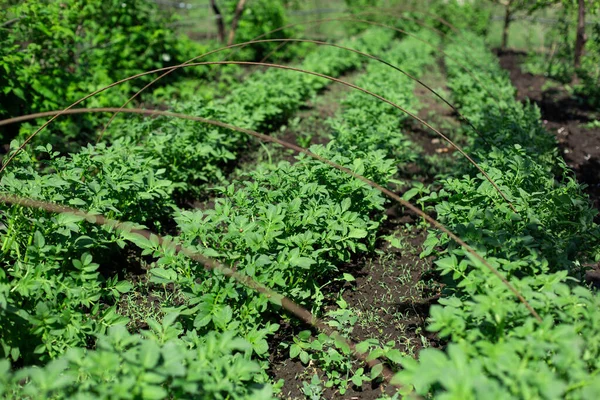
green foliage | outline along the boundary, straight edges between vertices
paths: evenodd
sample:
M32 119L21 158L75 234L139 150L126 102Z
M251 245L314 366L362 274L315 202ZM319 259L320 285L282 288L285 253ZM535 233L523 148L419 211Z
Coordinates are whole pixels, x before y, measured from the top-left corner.
M534 52L530 52L523 66L524 70L531 73L544 75L564 83L570 82L574 72L573 61L574 48L573 31L573 16L568 13L562 13L559 17L557 23L553 25L551 30L544 36L544 45L555 50L548 54L542 54Z
M287 19L283 0L254 0L247 3L244 7L235 36L235 43L240 43L249 41L261 35L289 24ZM259 61L278 47L279 43L263 43L250 46L242 50L242 57ZM221 10L224 15L224 22L226 28L230 27L239 0L223 0ZM292 28L287 28L268 35L266 38L280 38L295 37L296 30ZM288 56L293 54L295 48L298 47L292 45L292 49L285 52ZM273 55L277 58L282 52Z
M575 93L588 104L595 109L600 109L600 86L597 84L600 79L600 23L595 23L591 28L586 45L581 68L578 72L578 75L582 80L581 84L575 87Z
M229 333L219 334L213 331L205 336L198 336L195 331L184 332L176 321L178 314L168 314L161 324L153 320L148 320L151 330L132 335L122 326L111 327L105 335L99 335L95 350L69 348L65 354L42 367L31 367L12 372L7 361L0 361L0 395L8 399L34 398L65 399L97 398L128 399L135 398L154 399L191 397L205 399L272 399L272 390L268 384L258 385L249 385L253 376L261 367L243 355L251 344Z
M325 371L327 379L324 383L325 388L336 387L342 396L350 386L356 386L360 388L364 382L368 382L377 377L377 372L370 377L362 366L358 366L353 358L350 347L339 337L330 337L322 332L313 338L310 331L304 330L293 338L293 342L289 347L289 354L291 359L299 358L304 365L317 365ZM341 298L337 301L341 309L328 312L326 316L330 320L326 323L341 333L345 339L351 334L354 325L358 319L357 315L347 308L347 303ZM364 353L368 348L378 345L377 340L361 343L359 352Z
M176 218L181 241L185 246L217 259L232 269L319 311L320 302L313 301L322 297L318 282L337 272L337 266L350 260L353 254L372 250L377 229L383 217L384 201L379 192L339 171L301 155L295 164L263 165L228 185L218 188L214 206L207 210L181 211ZM252 343L254 355L263 359L269 350L264 339L278 328L268 320L277 307L269 304L268 300L220 275L210 272L167 249L146 242L138 243L149 254L160 257L156 267L150 271L152 281L161 284L174 284L186 293L186 304L176 309L183 314L187 325L201 331L222 330L235 331ZM412 151L406 140L397 130L406 117L396 111L388 118L389 106L373 107L370 112L357 115L359 108L372 105L365 96L360 99L350 92L337 124L345 120L353 124L355 135L338 142L330 142L327 147L313 146L312 151L383 184L395 174L394 164L408 160ZM326 348L333 347L329 352L315 352L312 357L320 364L324 363L329 379L325 385L343 390L351 384L359 386L372 377L350 360L348 349L334 350L336 344L327 342ZM375 61L369 61L368 73L375 78L364 79L364 84L410 108L415 104L412 92L415 85L398 73L391 75ZM423 52L414 40L405 40L389 51L390 57L398 62L410 59L404 66L417 76L426 64L433 62L432 52ZM316 58L309 57L303 64L315 63L315 68L335 75L345 59L349 66L356 65L356 59L345 52L324 48L318 64ZM383 36L378 29L376 34L368 31L357 43L378 50L392 35ZM373 134L372 143L364 139L379 118L389 122L383 140ZM343 331L352 325L352 314L333 315L336 328ZM280 97L274 93L258 103L268 113L269 101L278 102ZM316 89L322 86L322 80L303 76L304 86L309 82ZM384 74L384 79L393 80L394 84L386 87L376 80L378 74ZM283 81L287 75L277 74L272 85ZM250 99L240 87L237 99ZM405 144L402 149L393 149L395 142ZM272 120L263 117L252 124ZM267 79L269 72L255 78ZM297 97L289 96L287 101L293 103ZM286 91L286 86L279 84L279 90ZM346 368L354 371L348 378ZM257 89L253 98L262 96ZM354 106L349 99L356 99ZM255 84L250 80L248 88Z
M376 15L369 15L368 18L364 18L364 15L359 15L368 10L375 10L383 5L384 2L381 0L343 0L346 6L346 10L352 15L359 19L379 20L384 19ZM344 27L346 32L350 35L352 35L362 31L368 28L370 26L368 24L364 24L352 22L350 23L344 23Z
M411 118L405 113L382 101L375 101L372 95L358 91L352 91L342 102L342 118L337 118L329 121L332 131L332 138L349 150L356 148L365 151L383 150L387 157L395 159L402 165L416 160L418 152L416 147L399 129ZM366 74L357 80L357 85L383 97L415 114L419 107L413 92L416 83L406 76L384 64L374 61L368 65ZM420 77L426 66L434 62L433 54L434 49L430 47L423 48L423 44L418 40L410 37L394 45L386 54L386 61L394 65L401 66L404 71L413 76Z
M470 1L448 0L446 1L436 1L426 12L439 18L431 17L429 18L432 25L437 29L447 34L452 33L454 29L470 31L480 35L486 34L491 16L491 11L483 1ZM440 17L451 25L451 27L439 20ZM417 17L423 15L421 14L416 14Z
M310 340L311 331L302 331L294 339L295 343L290 346L290 358L294 359L299 357L303 364L307 365L311 362L316 363L326 371L327 377L324 387L329 388L334 387L338 388L341 395L345 394L348 387L353 385L359 387L365 382L372 380L365 372L364 368L360 367L356 368L353 364L350 349L347 345L324 334L320 334L312 340ZM308 355L310 351L316 351L312 356Z
M267 318L277 307L269 306L268 300L214 272L210 273L157 240L90 224L75 216L50 214L36 209L6 206L0 215L0 236L3 254L0 281L1 355L23 365L46 364L41 369L29 368L5 374L3 383L12 397L105 397L107 393L144 397L200 395L210 398L257 398L253 387L266 381L267 338L279 328ZM384 199L378 192L339 171L301 156L295 165L265 166L216 191L222 195L213 210L176 212L181 236L175 239L305 303L319 290L315 281L358 252L371 250L382 215ZM174 197L200 183L223 180L223 172L248 141L241 135L197 124L161 119L135 120L110 129L109 144L90 145L73 154L62 156L50 146L20 153L2 176L0 191L75 207L162 230L162 222L175 210ZM198 115L256 129L270 129L283 121L329 82L323 79L291 72L271 70L254 75L224 98L174 105ZM122 315L123 297L138 289L122 279L122 269L135 246L142 249L133 256L137 264L145 257L154 259L147 276L148 284L166 290L168 284L181 294L177 302L161 309L162 322L145 320L152 330L139 336L122 333L130 321ZM350 157L340 154L338 145L331 143L327 148L317 146L312 150L385 184L395 172L394 164L384 153L358 150ZM353 53L327 48L306 58L303 67L334 75L362 66L363 58ZM165 354L141 365L136 355L153 348L159 356L170 340L182 340L184 348L168 349L180 355L187 370L170 375ZM366 51L382 51L394 37L377 30L347 41ZM247 345L226 346L215 354L215 343L242 343L231 335L245 338ZM132 344L124 347L104 348L114 337ZM97 358L115 361L112 368L100 368ZM195 365L196 358L203 360L202 368L219 368L209 373ZM221 359L226 367L218 367L214 360Z
M465 112L492 143L503 144L490 150L479 140L469 150L482 160L481 164L512 202L519 213L512 211L483 177L467 165L442 182L444 188L421 199L434 204L439 219L473 247L507 278L545 320L540 324L501 282L476 259L442 236L432 233L426 242L425 254L429 254L438 246L437 268L448 284L446 288L447 297L431 308L430 329L451 342L445 352L432 349L421 351L419 362L406 358L402 363L404 370L396 375L399 382L413 385L417 393L446 398L589 398L598 388L595 376L598 370L597 356L600 350L596 344L582 339L597 336L600 318L597 305L599 297L588 289L577 285L566 272L577 273L576 267L580 259L594 257L593 247L598 237L598 227L592 223L595 212L561 160L557 159L553 141L544 138L537 111L518 103L508 95L510 82L500 74L497 62L489 62L490 56L480 40L472 36L468 49L483 61L477 68L477 75L500 101L504 108L482 101L477 85L468 88L464 71L449 62L450 87L457 88L454 94Z
M270 338L279 328L281 305L176 252L173 243L217 260L234 270L321 313L323 281L352 280L350 275L336 278L339 266L373 249L386 204L380 192L340 171L301 155L293 163L265 164L226 183L227 168L249 144L244 135L194 123L157 118L123 124L109 133L111 145L99 144L62 158L50 146L36 149L42 162L27 151L19 155L0 181L0 191L73 206L162 230L162 221L174 212L178 235L165 241L87 224L78 217L4 205L0 217L1 262L0 275L0 356L27 367L13 372L9 361L0 361L0 395L9 398L272 398L267 372ZM468 149L512 201L519 213L513 212L479 173L461 160L438 189L417 185L404 198L416 198L499 269L545 318L540 326L497 278L455 244L432 230L424 254L437 254L436 268L446 281L445 296L431 311L430 328L450 343L445 350L422 350L419 361L403 357L393 343L369 339L357 344L357 351L403 365L396 379L423 395L444 398L591 398L599 389L595 375L599 368L600 344L582 339L597 337L600 325L599 296L573 282L566 271L577 273L578 260L591 257L599 235L586 197L557 156L555 143L540 125L538 109L514 101L514 89L478 36L467 35L463 45L448 45L448 53L461 60L468 44L479 83L448 59L446 65L455 102L493 146L474 138ZM352 92L344 99L340 115L331 121L333 142L310 150L385 186L405 162L415 161L417 148L400 132L408 117L362 93ZM258 130L274 130L328 83L324 79L288 71L256 72L221 98L210 96L193 104L174 103L177 110ZM318 397L323 387L336 387L342 395L349 387L380 379L381 365L368 372L351 359L350 348L334 338L303 331L289 345L290 356L324 369L326 380L314 379L303 387L306 396ZM162 307L156 318L147 318L148 330L129 334L121 297L138 289L122 279L119 255L138 247L137 258L148 259L147 286L178 293L178 301ZM372 60L357 83L415 112L420 107L413 95L414 82ZM336 76L363 65L363 57L337 49L322 48L306 57L301 67ZM435 59L433 50L407 38L386 52L386 59L418 77ZM205 209L177 210L174 195L203 193L194 187L217 181L213 205ZM395 35L375 28L343 43L380 56ZM329 325L348 338L358 317L341 298L338 309L325 314ZM445 11L454 18L477 27L478 16L460 18L454 2Z
M574 92L582 102L588 103L591 107L597 107L600 103L600 95L597 84L600 77L600 24L596 23L586 26L586 41L581 61L581 67L575 71L574 62L575 32L577 25L578 3L574 1L567 0L563 1L553 1L541 2L542 6L555 3L562 4L562 9L558 16L558 20L544 36L544 46L553 50L546 53L530 52L522 68L528 72L543 75L563 83L570 83L575 73L580 80L574 87ZM597 17L600 10L600 1L586 1L586 22L594 21Z
M49 157L39 164L31 153L24 151L19 154L0 180L3 191L26 197L68 205L103 214L108 217L141 223L153 219L158 222L170 214L174 206L171 196L177 185L163 177L165 170L160 168L160 164L141 147L133 146L130 138L119 139L112 147L101 143L95 146L89 145L77 153L67 156L59 156L58 152L53 151L52 146L37 147L36 154ZM16 150L18 142L14 141L12 151Z
M321 381L316 373L311 379L310 385L303 381L303 387L302 391L306 397L312 400L319 400L322 398L323 390L320 385Z
M124 323L112 307L102 307L102 303L110 304L129 289L124 282L117 282L117 277L102 277L99 262L118 256L125 243L119 234L84 222L80 217L65 215L50 215L40 210L11 206L4 209L0 216L2 248L2 263L0 304L12 311L4 316L9 323L2 324L2 352L5 357L11 356L15 361L22 357L48 359L63 353L67 347L85 345L88 336L116 323ZM127 141L121 141L122 146L89 146L71 157L60 157L49 147L37 149L49 157L44 163L45 173L38 172L35 158L27 152L21 153L0 180L0 192L72 206L111 217L143 223L154 219L156 228L160 229L160 220L170 214L174 206L170 198L175 186L169 181L161 178L163 171L156 169L156 162L129 148ZM102 256L91 256L102 251Z
M383 209L383 199L377 191L339 171L311 159L302 158L295 164L282 163L277 166L262 166L239 181L218 190L225 197L216 199L214 209L203 211L181 211L176 218L183 244L215 258L266 286L272 287L302 303L309 303L316 289L316 279L336 270L336 266L349 260L351 255L359 251L366 251L372 246L381 215L371 220L366 216ZM265 298L255 296L251 290L234 285L230 280L203 270L183 257L166 252L157 264L166 270L174 270L176 274L159 272L171 282L175 282L190 292L190 314L196 315L193 323L196 328L215 329L238 329L246 333L254 326L260 326L261 314L265 312L267 303ZM333 143L326 148L312 147L313 151L383 183L395 170L389 160L382 159L381 154L358 153L353 164L348 158L337 155ZM196 281L199 276L203 277L201 282ZM246 321L240 326L239 320ZM164 250L156 249L159 254Z
M376 8L380 6L382 2L378 0L344 0L345 3L348 10L353 13L358 13L365 10L365 8Z
M407 115L383 102L374 100L372 96L358 91L351 91L342 102L342 109L339 116L330 120L336 153L352 158L378 154L382 162L398 164L400 168L417 158L417 147L400 131L409 119ZM333 338L321 334L311 340L309 331L305 331L293 339L294 343L289 346L289 351L292 358L298 357L303 363L316 365L324 371L327 379L323 384L326 388L334 387L344 394L351 385L361 387L363 383L378 378L381 369L367 371L352 358L348 347ZM358 85L374 92L416 113L417 103L413 93L415 83L399 72L376 61L370 61L367 67L367 72L356 81ZM434 63L433 51L430 47L424 50L420 41L412 38L406 38L392 46L386 53L385 60L400 66L412 75L420 76L426 67ZM350 310L341 298L338 302L340 309L326 313L328 324L346 337L350 336L358 316ZM372 358L387 356L394 362L398 361L400 353L394 349L394 342L381 347L376 339L360 343L360 353L370 352ZM372 221L381 218L380 211L376 214L369 210L375 207L361 207L359 214L369 214ZM392 175L378 177L366 169L366 175L377 182L389 182ZM330 274L329 270L317 265L312 274L318 276L321 270L326 274ZM322 295L313 291L311 295L314 303L318 303ZM334 187L345 188L330 177ZM353 194L352 199L361 197ZM294 175L291 181L298 181Z
M303 331L293 338L293 343L289 345L289 354L291 359L299 358L304 365L317 365L324 370L327 379L324 383L325 388L337 388L341 395L345 393L350 386L361 388L364 383L379 380L383 368L381 364L368 371L359 363L355 359L352 355L350 347L341 339L350 337L359 316L349 309L345 300L341 298L337 302L341 309L331 311L326 314L327 324L341 333L342 337L336 336L331 336L321 333L313 338L310 331ZM399 363L403 358L402 353L395 348L395 341L390 341L382 345L377 339L368 339L356 344L356 351L361 354L366 354L367 361L386 358L393 363ZM313 381L311 386L316 386Z
M144 71L178 64L204 51L205 47L193 43L185 38L177 36L165 26L169 20L162 15L154 3L144 0L136 0L124 2L119 0L99 1L68 0L59 2L53 1L21 2L14 5L2 5L0 13L0 19L4 21L16 18L15 22L0 28L0 79L4 84L0 99L0 117L8 117L63 108L87 94L113 82ZM141 83L147 83L151 77L124 84L120 88L95 97L85 104L92 106L112 106L123 103L131 92L141 87ZM80 130L88 134L97 123L97 117L78 116L61 123L60 128L55 131L69 138L85 141L86 137L78 137ZM43 143L60 144L50 135L45 135ZM14 133L3 139L11 139Z

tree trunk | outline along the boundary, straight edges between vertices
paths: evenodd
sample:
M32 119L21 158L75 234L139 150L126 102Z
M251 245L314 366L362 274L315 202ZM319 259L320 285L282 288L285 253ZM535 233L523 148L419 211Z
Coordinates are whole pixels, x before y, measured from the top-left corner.
M235 33L237 29L241 15L243 11L246 0L239 0L238 4L237 4L234 16L232 22L228 40L227 44L228 46L232 45L235 37Z
M585 0L578 0L578 17L576 39L574 53L574 66L576 70L581 66L581 58L583 54L584 48L587 38L585 32ZM574 80L576 76L576 71L574 73Z
M507 46L508 39L509 27L511 21L512 13L511 7L512 1L508 1L505 8L504 26L503 27L502 41L501 46L502 50L506 50Z
M215 15L216 16L217 32L219 42L222 43L225 41L225 30L223 18L221 13L217 5L215 0L210 0L210 4Z

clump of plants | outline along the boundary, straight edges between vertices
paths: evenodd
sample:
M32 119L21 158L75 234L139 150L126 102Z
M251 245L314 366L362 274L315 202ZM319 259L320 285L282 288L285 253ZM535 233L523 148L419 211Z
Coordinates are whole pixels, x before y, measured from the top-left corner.
M155 3L144 0L111 1L91 0L68 0L64 1L9 2L1 1L0 20L7 21L0 28L0 80L4 84L0 97L0 118L4 118L63 108L87 94L120 79L149 70L178 64L206 51L206 47L176 34L166 26L171 18L159 10ZM40 142L64 146L67 139L83 142L98 123L97 116L84 115L60 120L56 128L41 136ZM85 104L89 106L113 106L123 103L129 95L153 77L148 76L92 98ZM0 139L5 142L18 135L15 127L0 133ZM61 132L61 139L57 140L51 132ZM188 69L187 73L199 73L199 69ZM163 79L161 84L169 83L173 79ZM30 128L23 127L23 133L30 133Z

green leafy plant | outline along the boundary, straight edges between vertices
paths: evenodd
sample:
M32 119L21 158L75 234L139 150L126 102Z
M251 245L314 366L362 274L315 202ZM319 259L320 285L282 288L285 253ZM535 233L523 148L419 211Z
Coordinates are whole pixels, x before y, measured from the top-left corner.
M199 336L193 331L183 332L180 324L176 323L177 314L168 314L162 324L149 320L152 330L134 336L121 326L113 327L104 335L99 335L95 351L74 347L42 368L32 366L13 373L7 361L0 361L1 378L0 393L4 398L55 398L108 397L122 399L130 398L161 399L167 397L199 396L223 399L272 399L272 390L269 385L249 385L253 375L260 369L258 364L247 359L243 354L251 346L247 342L228 333L222 335L212 332L205 336ZM166 338L162 332L171 331Z
M328 388L335 387L343 395L351 384L360 387L363 383L370 380L363 367L355 368L352 361L350 349L342 343L331 338L324 334L320 334L311 340L311 331L302 331L294 340L295 343L290 346L290 357L293 359L297 357L305 364L314 362L322 368L325 372L327 379L324 383L324 387Z
M413 385L417 393L452 398L586 398L597 390L596 344L580 342L580 337L598 335L597 295L586 288L578 285L568 272L577 276L579 259L598 258L597 247L598 228L593 222L596 211L592 210L581 188L566 169L563 161L556 158L555 144L542 129L538 111L530 105L519 104L510 94L511 85L480 40L473 36L469 46L481 62L477 74L493 91L494 101L485 101L481 96L481 87L468 81L463 70L448 62L449 84L467 116L473 119L491 141L503 145L489 149L477 140L471 150L484 160L482 166L508 195L519 213L513 212L469 166L443 181L443 189L421 199L434 204L438 218L484 255L544 317L542 322L536 321L514 298L504 285L477 261L445 238L432 232L426 243L425 255L438 250L437 270L446 278L446 297L431 309L429 329L450 341L446 351L427 349L421 352L418 360L402 358L403 370L396 375L397 382Z
M303 382L303 386L302 391L306 397L312 400L318 400L322 399L323 389L321 386L321 381L318 375L315 374L311 379L310 384Z
M368 373L363 367L357 366L351 355L350 348L335 338L322 334L312 337L311 331L303 331L293 338L293 342L289 347L290 359L299 358L303 364L307 365L311 364L320 367L324 372L327 379L324 383L325 388L337 388L342 395L346 392L349 386L353 385L359 388L365 383L379 378L384 367L380 364L374 367ZM349 309L344 299L340 298L337 302L339 309L331 311L325 315L328 319L327 323L344 337L349 337L359 317L356 313ZM368 339L356 344L356 351L360 353L368 353L367 360L372 360L384 357L394 363L400 362L403 358L403 354L395 348L395 342L391 341L382 346L377 339Z
M203 52L206 48L176 35L164 26L170 20L160 12L154 3L145 0L115 1L94 1L69 0L61 2L47 1L3 4L0 13L0 20L13 22L1 27L2 36L0 50L0 79L5 83L0 98L0 117L8 117L63 108L85 95L110 83L147 70L178 64L195 55ZM55 147L68 145L50 133L60 133L71 141L82 143L89 139L93 128L99 123L96 116L82 115L59 122L58 128L43 135L38 143L52 143ZM126 95L151 78L147 77L142 80L120 86L120 92L111 91L93 98L87 104L94 106L111 106L122 103L127 99ZM21 134L25 135L31 133L31 128L25 125ZM5 141L13 139L15 131L3 137Z

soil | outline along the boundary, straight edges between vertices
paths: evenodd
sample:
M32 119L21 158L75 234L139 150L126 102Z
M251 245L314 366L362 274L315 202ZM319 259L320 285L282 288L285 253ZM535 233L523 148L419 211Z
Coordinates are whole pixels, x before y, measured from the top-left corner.
M509 72L512 83L517 89L517 99L521 101L530 101L538 105L541 111L543 121L547 130L556 136L562 156L569 167L573 170L578 181L586 185L585 191L589 196L594 208L600 209L600 126L596 127L584 126L589 122L600 119L600 110L590 108L583 99L575 98L561 85L543 76L523 72L520 67L526 54L521 52L511 51L497 51L501 66ZM584 281L600 289L600 264L585 264L593 269L586 272ZM600 213L595 219L595 223L600 223Z
M415 227L418 222L416 215L407 214L395 206L387 210L388 219L384 224L380 232L382 236L393 235L399 239L399 246L392 246L388 240L380 238L377 244L378 256L361 259L356 264L348 266L357 280L351 290L346 292L344 298L350 306L358 311L360 316L370 320L369 312L377 311L378 315L372 323L356 324L351 336L357 342L371 338L378 338L383 343L392 340L397 341L396 348L404 353L416 356L423 347L438 347L439 342L436 336L425 330L425 323L431 305L437 303L442 286L435 280L438 278L432 268L432 258L421 259L419 255L423 249L422 245L427 236L427 232L421 228Z
M426 330L426 320L431 305L437 303L442 287L432 267L432 260L419 258L427 233L421 228L417 228L418 217L404 211L399 206L393 205L386 212L387 218L379 232L380 237L372 254L358 258L341 267L337 275L349 272L355 279L354 283L332 283L325 289L326 301L325 312L339 308L335 303L341 294L349 307L359 318L349 337L356 343L371 338L377 338L382 345L394 340L396 349L407 355L416 357L422 348L444 346L436 336ZM308 327L293 327L281 321L282 328L269 344L273 352L271 359L271 374L275 382L282 378L285 382L280 397L284 399L304 399L303 382L309 383L313 375L317 373L322 383L327 380L325 372L316 365L305 366L298 360L289 360L289 349L278 346L283 342L292 344L294 335ZM452 152L444 143L417 123L409 123L403 131L424 149L423 158L413 165L408 167L405 178L429 182L433 180L426 156L443 156ZM346 89L335 89L337 85L333 85L331 91L326 92L317 107L304 110L298 115L304 120L296 129L286 131L285 140L294 141L309 121L314 120L313 131L327 132L328 127L323 121L337 112L339 100ZM458 125L452 111L421 86L414 90L423 105L419 117L443 127ZM335 389L324 389L322 399L378 399L384 394L392 396L397 389L377 381L365 383L360 387L350 387L343 396ZM439 82L439 74L432 74L423 78L425 82ZM397 247L391 246L389 241L382 237L389 235L398 237ZM317 135L317 140L327 141L326 136Z
M325 311L338 309L334 302L341 295L358 319L349 338L357 343L370 338L376 338L383 344L395 340L395 347L404 354L416 357L423 347L441 347L438 337L425 329L430 306L436 303L442 286L435 282L436 277L431 268L431 259L423 259L419 257L427 233L414 227L416 218L392 208L387 211L389 218L383 226L382 235L395 233L400 240L400 248L392 247L387 240L381 239L377 242L377 249L374 254L359 258L341 267L338 275L348 273L355 277L355 282L329 286L325 293L328 299ZM289 360L288 350L278 347L281 342L292 343L293 336L307 327L292 328L288 325L283 326L271 343L271 348L275 350L271 358L272 374L275 382L283 378L285 382L280 397L284 399L306 399L302 391L302 382L310 382L312 375L317 374L324 383L327 379L325 372L317 366L305 366L298 360ZM378 399L384 394L392 396L397 389L376 381L363 383L362 387L350 387L343 396L335 389L324 389L322 399Z
M517 99L521 101L530 101L538 105L541 111L543 121L547 130L556 136L562 156L569 167L573 169L578 181L587 185L585 190L596 209L600 209L600 127L586 127L584 124L600 119L600 110L595 110L587 106L584 101L573 96L561 85L543 76L524 72L520 69L526 53L510 51L497 51L501 66L509 72L512 83L517 89ZM600 222L600 217L596 217L596 222Z
M452 160L449 156L456 150L437 134L417 120L411 120L402 131L415 143L422 148L422 152L416 162L401 169L401 177L406 179L435 185L434 177L444 169L444 165ZM463 137L456 134L460 132L460 123L455 112L434 94L420 84L415 83L414 95L419 99L420 107L417 116L447 136L460 146L463 141ZM434 90L441 96L448 99L448 90L444 77L439 68L433 67L424 73L420 80Z

